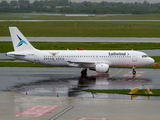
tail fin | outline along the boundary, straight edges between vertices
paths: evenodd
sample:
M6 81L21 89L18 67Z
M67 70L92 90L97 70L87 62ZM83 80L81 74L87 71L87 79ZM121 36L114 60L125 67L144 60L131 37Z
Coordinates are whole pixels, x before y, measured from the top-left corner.
M17 27L9 27L10 32L12 41L14 48L15 51L26 51L35 50L35 49L30 43L19 30Z

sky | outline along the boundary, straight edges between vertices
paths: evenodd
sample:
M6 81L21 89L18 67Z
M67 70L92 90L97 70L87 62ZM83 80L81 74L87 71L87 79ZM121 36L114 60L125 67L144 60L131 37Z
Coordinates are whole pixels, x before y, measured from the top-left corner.
M141 2L146 1L150 3L160 3L160 0L71 0L69 1L76 2L81 2L85 1L98 2L104 1L111 2L124 2L127 3L125 2L130 3L139 2L143 3Z

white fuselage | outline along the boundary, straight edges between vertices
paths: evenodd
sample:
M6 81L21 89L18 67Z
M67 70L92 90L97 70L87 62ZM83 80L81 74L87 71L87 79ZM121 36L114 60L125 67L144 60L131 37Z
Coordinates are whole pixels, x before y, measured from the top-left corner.
M16 58L25 60L31 62L47 65L58 66L69 66L86 68L90 68L94 67L94 64L108 64L109 66L126 67L135 67L146 66L150 65L154 63L154 60L146 55L145 53L137 51L130 50L126 51L127 50L116 51L118 50L110 51L111 50L103 51L85 50L38 50L34 51L27 51L20 54L25 54L25 56L13 56ZM9 52L8 55L9 57Z

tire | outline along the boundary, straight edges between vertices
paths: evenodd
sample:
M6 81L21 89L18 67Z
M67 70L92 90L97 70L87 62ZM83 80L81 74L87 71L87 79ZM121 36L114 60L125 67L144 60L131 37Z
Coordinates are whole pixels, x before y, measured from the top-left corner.
M136 71L131 72L135 75L136 73Z
M87 70L82 70L81 73L82 76L86 76L87 74Z

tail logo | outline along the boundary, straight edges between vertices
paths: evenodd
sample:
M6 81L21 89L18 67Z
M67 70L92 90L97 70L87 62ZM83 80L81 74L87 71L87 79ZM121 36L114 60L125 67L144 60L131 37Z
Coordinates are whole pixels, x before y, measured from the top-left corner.
M28 44L17 35L17 37L18 37L20 41L16 47L18 47L22 45L22 44L26 44L26 45Z

